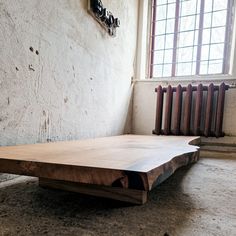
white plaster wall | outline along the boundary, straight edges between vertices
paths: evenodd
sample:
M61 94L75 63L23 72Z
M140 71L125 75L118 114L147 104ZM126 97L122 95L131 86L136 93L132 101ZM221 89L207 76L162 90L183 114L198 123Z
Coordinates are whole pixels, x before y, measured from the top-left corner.
M175 86L180 83L184 86L190 83L195 84L202 83L207 85L211 82L218 84L222 81L209 81L207 82L203 80L197 82L189 81L185 81L179 82L181 81L160 82L153 80L135 81L134 92L133 115L133 125L132 129L134 134L152 134L152 130L153 130L155 126L156 98L155 88L159 85L166 87L170 84ZM223 130L227 136L236 136L236 89L232 88L226 92L225 105L223 125ZM225 80L225 83L231 85L235 85L235 80Z
M131 78L134 74L134 70L136 47L138 8L138 0L103 0L104 5L116 16L120 18L121 26L117 31L117 37L111 38L87 12L87 0L0 0L0 145L8 145L84 138L115 135L123 133L125 128L129 129L130 125L127 120L132 87ZM34 52L29 51L29 47L33 47ZM39 55L36 55L35 50L39 50Z

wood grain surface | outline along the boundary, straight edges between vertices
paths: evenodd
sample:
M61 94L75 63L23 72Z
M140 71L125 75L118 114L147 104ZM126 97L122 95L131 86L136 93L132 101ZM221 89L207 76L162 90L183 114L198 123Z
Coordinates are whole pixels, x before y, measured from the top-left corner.
M88 184L143 190L148 191L167 178L178 168L189 163L194 162L198 159L198 147L189 145L189 143L197 144L199 137L173 136L158 136L152 135L148 136L142 135L123 135L119 136L83 140L38 144L0 147L0 172L33 176L48 179L67 181Z
M99 197L103 197L112 199L131 203L136 204L144 204L147 200L147 191L133 189L129 189L117 187L103 186L99 185L87 184L76 183L72 182L57 180L53 180L49 179L39 178L39 185L44 188L49 188L62 190L67 191L75 192L83 194L95 196Z

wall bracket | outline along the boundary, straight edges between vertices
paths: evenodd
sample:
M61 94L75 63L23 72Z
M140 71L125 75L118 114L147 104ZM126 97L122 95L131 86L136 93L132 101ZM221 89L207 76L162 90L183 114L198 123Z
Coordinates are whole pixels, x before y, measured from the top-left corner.
M90 13L98 22L108 33L111 36L116 36L116 28L120 26L120 21L119 19L114 17L113 14L104 7L101 0L88 0L88 9Z

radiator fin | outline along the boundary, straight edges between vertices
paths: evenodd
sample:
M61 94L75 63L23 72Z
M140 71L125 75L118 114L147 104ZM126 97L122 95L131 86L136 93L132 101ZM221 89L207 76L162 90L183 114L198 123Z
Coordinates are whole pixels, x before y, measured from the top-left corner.
M212 83L208 86L204 86L200 83L197 87L190 84L186 87L179 85L173 88L170 84L166 89L159 85L155 90L157 94L156 113L155 128L152 133L159 135L161 134L168 135L203 135L207 137L219 137L224 136L222 129L224 109L225 91L229 89L229 86L223 83L218 86Z

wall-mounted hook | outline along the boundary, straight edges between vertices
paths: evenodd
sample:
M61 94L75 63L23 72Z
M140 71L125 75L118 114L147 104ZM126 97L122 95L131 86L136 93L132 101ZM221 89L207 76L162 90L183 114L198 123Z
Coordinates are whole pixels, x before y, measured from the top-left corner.
M114 17L112 13L105 8L104 7L101 0L88 0L88 5L89 11L93 16L106 30L109 34L109 35L114 36L116 35L116 28L120 26L120 21L119 19Z

